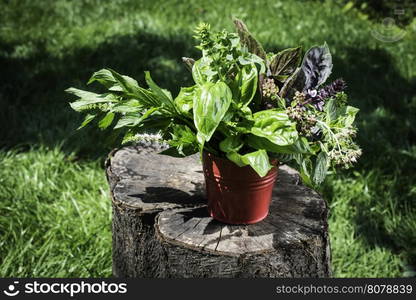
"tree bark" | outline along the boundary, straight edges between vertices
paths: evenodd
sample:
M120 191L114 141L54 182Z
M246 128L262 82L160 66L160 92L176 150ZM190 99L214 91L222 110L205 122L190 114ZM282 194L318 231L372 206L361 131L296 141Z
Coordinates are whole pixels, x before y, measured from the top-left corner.
M330 249L327 223L328 207L325 201L314 191L300 184L297 172L286 166L280 166L278 180L274 189L269 216L259 223L251 225L227 225L212 219L208 214L204 197L204 180L201 163L198 156L183 158L175 158L158 154L162 148L158 143L146 147L142 145L126 147L112 152L106 164L106 170L111 193L113 212L113 275L117 277L178 278L210 277L223 278L267 277L331 277L330 262Z

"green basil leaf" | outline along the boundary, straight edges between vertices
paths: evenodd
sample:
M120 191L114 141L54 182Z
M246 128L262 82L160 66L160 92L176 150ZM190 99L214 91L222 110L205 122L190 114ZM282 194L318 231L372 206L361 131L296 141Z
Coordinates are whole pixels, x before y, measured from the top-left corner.
M314 183L318 185L322 183L324 180L327 174L328 166L328 157L326 153L324 152L320 152L316 160L316 164L314 172L313 179Z
M239 101L243 106L247 106L252 100L255 95L257 89L258 81L258 74L257 69L254 64L250 64L242 68L238 74L239 88L239 98L238 96Z
M253 152L243 155L242 159L243 161L244 162L248 164L257 172L260 177L264 177L272 167L270 163L270 161L266 151L264 150L259 150L254 152Z
M231 103L232 95L230 88L223 82L218 82L216 83L206 83L200 86L193 98L193 108L194 122L198 132L197 136L200 143L204 141L209 141L214 132L225 115Z
M228 152L226 155L226 156L230 161L234 162L237 166L242 167L248 165L248 163L244 162L241 155L236 152Z
M193 79L196 84L201 85L207 82L207 76L204 74L203 69L204 65L203 58L201 58L194 63L192 69L192 75Z
M251 133L257 136L266 138L273 143L280 146L285 146L293 144L297 140L298 136L296 129L295 123L291 121L287 115L284 110L271 109L258 112L254 114L254 124L251 130Z
M309 158L303 158L297 163L301 166L300 167L299 173L303 183L308 186L313 188L314 186L312 181L311 178L312 163Z
M221 151L228 153L229 152L237 152L242 148L244 144L240 137L238 136L231 136L224 139L224 140L220 142L219 146Z
M301 46L296 48L289 48L282 51L278 53L271 59L270 66L271 75L276 77L279 76L290 76L296 69L300 65L302 57L301 56Z
M305 137L299 137L294 144L284 146L276 145L266 138L253 135L248 135L246 139L248 145L255 149L265 149L266 151L281 154L286 154L309 153L310 151L309 143Z
M264 177L269 171L273 167L270 163L270 161L266 151L264 150L260 150L243 155L241 155L236 152L230 152L226 155L228 159L232 161L240 167L244 166L249 165L253 168L260 177Z
M192 109L193 105L193 98L195 90L195 86L191 86L193 87L182 87L178 95L175 99L174 101L176 106L179 110L179 111L183 113L187 113Z

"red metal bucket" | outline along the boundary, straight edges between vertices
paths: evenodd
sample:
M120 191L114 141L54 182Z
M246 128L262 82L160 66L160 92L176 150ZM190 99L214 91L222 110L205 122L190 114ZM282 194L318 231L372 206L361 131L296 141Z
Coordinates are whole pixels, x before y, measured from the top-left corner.
M264 219L268 214L273 189L277 176L277 167L273 167L266 176L261 177L249 166L240 167L226 159L216 157L210 153L204 152L203 157L203 164L208 202L208 211L213 218L222 222L232 224L251 224L256 223Z

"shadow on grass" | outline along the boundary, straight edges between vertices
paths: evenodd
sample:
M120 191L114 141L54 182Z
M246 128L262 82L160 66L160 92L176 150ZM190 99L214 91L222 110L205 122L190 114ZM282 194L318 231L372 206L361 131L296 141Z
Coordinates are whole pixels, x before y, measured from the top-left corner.
M348 93L353 105L359 107L358 125L359 129L358 142L363 149L363 154L358 165L354 169L363 174L376 174L369 177L367 184L372 196L371 201L358 201L354 202L357 213L355 219L357 233L363 237L370 246L381 246L402 254L407 262L416 266L416 242L413 225L409 224L397 225L397 232L388 231L386 227L393 223L400 223L399 218L403 216L409 220L416 209L412 188L416 183L414 171L416 167L415 153L412 147L416 138L416 131L414 126L416 119L416 97L415 92L416 80L406 80L399 74L391 57L383 50L374 50L354 48L350 48L346 59L341 61L335 59L336 72L345 78L349 86ZM390 209L393 207L393 216L387 216L379 210L374 210L375 206L381 204ZM326 187L326 194L331 195L331 187ZM386 218L397 218L397 220L386 220Z
M98 83L86 88L86 83L93 72L103 68L112 68L123 74L130 76L138 80L140 84L144 85L144 70L151 70L153 79L163 87L169 89L175 94L180 86L191 84L191 75L181 61L181 57L196 55L192 42L192 38L187 36L170 36L164 37L147 33L140 32L136 34L113 38L93 49L80 49L71 55L60 58L49 55L43 43L33 45L25 51L30 53L25 57L16 57L15 50L17 45L6 44L0 40L0 64L2 68L0 75L0 125L3 129L0 133L0 148L6 149L18 147L23 150L28 149L32 145L41 144L52 147L63 142L62 150L68 153L76 152L80 158L93 159L104 155L110 150L107 142L109 132L100 132L95 129L91 129L75 132L82 119L80 115L70 109L68 102L73 101L74 97L64 92L66 88L72 86L82 89L99 89Z

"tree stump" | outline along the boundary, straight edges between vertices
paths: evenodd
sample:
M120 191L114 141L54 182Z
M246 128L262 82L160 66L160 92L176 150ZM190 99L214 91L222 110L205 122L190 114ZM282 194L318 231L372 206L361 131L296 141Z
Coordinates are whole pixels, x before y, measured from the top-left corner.
M204 197L204 180L201 163L199 157L175 158L158 154L161 150L159 143L148 146L132 146L113 151L106 162L106 170L111 192L113 211L113 276L120 277L164 278L196 278L204 277L227 278L268 277L327 277L331 275L330 266L330 250L327 223L328 208L326 202L314 191L300 184L297 172L286 166L280 166L278 180L274 189L269 216L259 223L251 225L227 225L212 219L208 214Z

